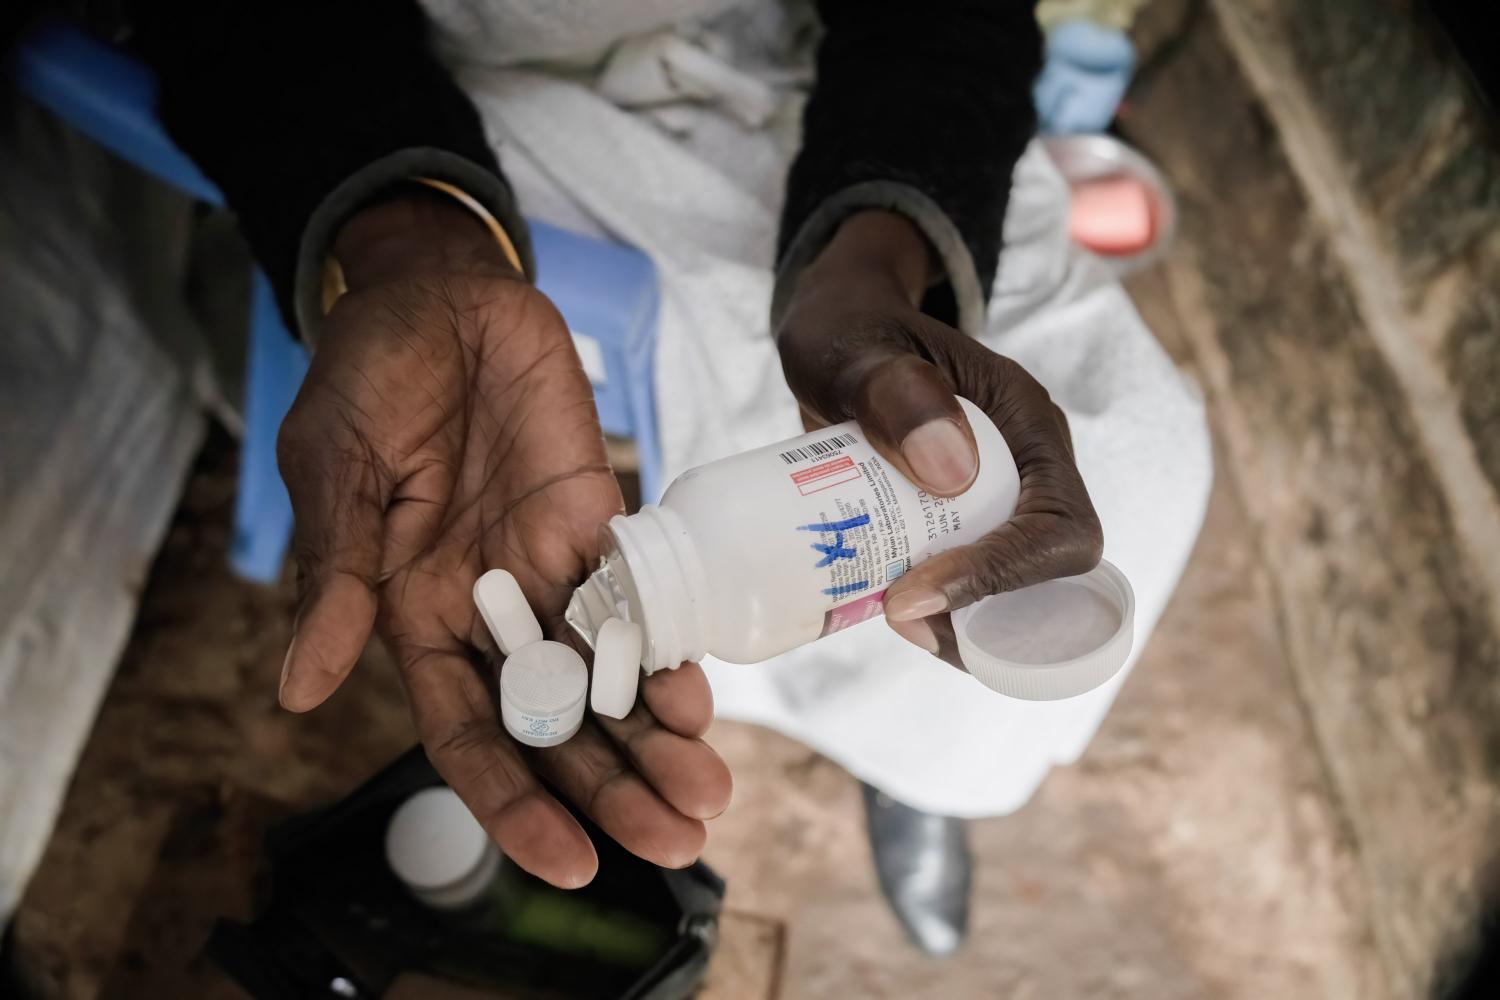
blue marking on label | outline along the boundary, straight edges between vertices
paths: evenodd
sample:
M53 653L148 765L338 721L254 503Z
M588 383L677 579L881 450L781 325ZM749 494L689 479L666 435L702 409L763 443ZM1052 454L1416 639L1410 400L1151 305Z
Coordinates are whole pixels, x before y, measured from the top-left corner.
M840 559L854 559L857 555L857 549L844 546L842 533L837 533L833 544L827 545L820 543L815 543L810 547L816 551L822 553L823 557L815 564L815 568L825 568Z
M802 526L797 530L814 531L822 533L836 533L841 532L869 524L871 519L868 512L839 521L816 523Z
M798 530L835 534L832 544L817 543L811 544L812 549L822 554L822 558L815 564L815 568L824 568L841 559L853 559L857 557L857 549L844 545L844 532L853 528L868 525L871 516L866 513L839 521L818 523L800 526Z
M853 582L822 589L822 594L832 597L839 597L869 588L869 582L865 580Z

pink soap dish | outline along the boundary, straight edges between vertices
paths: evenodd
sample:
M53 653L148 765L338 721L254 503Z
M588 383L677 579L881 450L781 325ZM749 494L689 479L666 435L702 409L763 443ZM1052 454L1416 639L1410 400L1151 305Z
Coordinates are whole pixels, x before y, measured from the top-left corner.
M1133 148L1108 134L1049 136L1042 142L1075 194L1070 219L1070 232L1075 242L1099 256L1120 278L1140 270L1160 259L1174 239L1177 220L1177 206L1169 186L1155 165Z

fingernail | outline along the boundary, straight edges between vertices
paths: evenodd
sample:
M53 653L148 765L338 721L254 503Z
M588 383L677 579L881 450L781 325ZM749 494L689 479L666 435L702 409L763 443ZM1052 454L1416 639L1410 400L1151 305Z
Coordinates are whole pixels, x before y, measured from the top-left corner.
M922 648L933 655L938 655L939 649L938 641L931 627L926 621L919 619L914 621L892 620L888 619L888 624L891 629L908 641Z
M920 483L940 493L949 494L957 493L967 488L977 474L978 466L977 454L973 445L957 423L948 419L937 419L922 425L909 433L901 444L901 453Z
M887 599L884 604L884 613L889 620L905 622L924 618L948 610L948 598L940 592L926 587L912 587Z
M282 706L286 707L285 696L288 678L296 645L296 636L294 631L292 640L288 648L281 672L278 687L278 700Z

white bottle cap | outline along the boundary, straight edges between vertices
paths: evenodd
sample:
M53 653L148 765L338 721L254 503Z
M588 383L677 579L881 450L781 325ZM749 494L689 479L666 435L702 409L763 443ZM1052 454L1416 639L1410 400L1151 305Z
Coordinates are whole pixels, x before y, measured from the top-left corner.
M572 648L558 642L541 641L519 648L506 659L501 669L499 687L502 720L509 734L520 742L532 747L550 747L564 742L576 733L582 722L588 685L588 672L583 660Z
M493 569L482 575L476 582L473 589L473 599L488 629L503 653L508 656L523 647L544 640L543 632L520 587L514 576L502 569Z
M1013 698L1037 701L1066 699L1090 691L1113 677L1124 664L1132 648L1135 598L1126 576L1106 561L1085 575L1050 581L986 598L951 614L961 659L971 674L986 686Z
M484 891L498 869L501 856L476 819L450 787L442 786L420 790L397 808L388 825L385 840L386 861L393 872L419 900L438 909L464 906Z
M591 705L594 713L621 720L629 714L635 703L641 669L643 633L639 625L620 618L610 618L600 627L595 641L591 696Z

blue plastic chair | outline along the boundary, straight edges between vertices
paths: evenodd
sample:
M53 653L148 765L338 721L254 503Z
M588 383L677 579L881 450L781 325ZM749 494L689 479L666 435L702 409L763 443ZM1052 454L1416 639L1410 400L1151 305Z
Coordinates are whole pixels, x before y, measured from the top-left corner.
M541 290L551 298L570 325L590 376L605 431L636 440L644 498L655 499L663 486L652 388L658 284L652 261L637 250L531 222ZM156 116L157 85L152 70L120 51L63 24L47 24L26 37L12 55L10 70L20 88L43 106L130 163L206 203L223 205L222 193L168 137ZM275 461L275 436L308 367L301 343L286 330L266 276L258 268L253 276L245 396L245 426L230 561L237 573L249 579L269 583L279 578L292 528L292 510Z
M599 418L606 433L635 440L643 501L654 502L665 488L653 388L659 290L657 272L649 257L635 248L574 233L536 220L528 220L537 266L537 286L558 308L569 325L592 384Z

